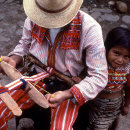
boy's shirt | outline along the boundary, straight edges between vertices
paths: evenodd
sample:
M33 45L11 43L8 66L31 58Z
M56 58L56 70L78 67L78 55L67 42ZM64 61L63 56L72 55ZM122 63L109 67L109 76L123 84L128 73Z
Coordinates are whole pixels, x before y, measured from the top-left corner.
M106 92L113 93L119 91L121 91L125 86L130 87L130 63L129 63L125 66L123 66L116 69L112 68L109 64L108 69L108 83L104 90L102 90Z

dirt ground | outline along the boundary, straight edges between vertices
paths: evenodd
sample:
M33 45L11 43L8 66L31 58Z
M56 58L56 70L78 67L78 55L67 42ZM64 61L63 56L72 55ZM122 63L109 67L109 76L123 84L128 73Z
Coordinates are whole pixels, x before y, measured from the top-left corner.
M18 2L23 0L0 0L0 34L1 32L0 39L0 55L7 55L10 51L14 50L13 49L16 45L21 37L22 33L22 29L24 21L26 17L26 16L24 13L22 5ZM88 13L98 21L101 26L103 31L103 35L104 39L109 31L110 30L115 27L120 26L130 28L130 14L129 9L130 11L130 5L128 11L128 12L124 14L118 13L116 10L109 8L107 3L109 0L84 0L84 1L83 5L81 9L87 13ZM119 126L117 130L130 130L130 112L126 117L120 116L120 122ZM7 78L7 77L1 74L0 75L0 83L2 83L4 85L10 82L11 82L11 80ZM15 120L10 120L8 130L15 130ZM130 0L123 0L126 1L129 6L130 4L127 2L130 2Z

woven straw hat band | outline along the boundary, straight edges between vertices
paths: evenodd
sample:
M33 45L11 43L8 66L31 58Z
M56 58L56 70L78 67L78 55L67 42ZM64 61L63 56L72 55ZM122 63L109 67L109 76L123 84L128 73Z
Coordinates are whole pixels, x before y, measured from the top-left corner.
M73 0L64 0L67 2L63 2L63 0L51 0L51 2L47 0L46 1L46 3L44 0L43 4L41 0L35 0L36 5L43 11L49 13L58 13L63 11L68 8L71 4Z

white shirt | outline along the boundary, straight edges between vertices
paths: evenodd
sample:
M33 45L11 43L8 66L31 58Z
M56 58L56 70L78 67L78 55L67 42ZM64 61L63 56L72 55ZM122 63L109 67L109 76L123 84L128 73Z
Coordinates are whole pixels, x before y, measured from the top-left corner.
M51 28L53 29L49 29L51 41L52 46L53 46L55 39L57 35L61 29L62 28Z
M72 86L72 91L74 96L80 105L87 101L96 97L96 96L101 90L105 88L108 80L107 62L106 61L105 51L102 34L102 30L100 25L90 16L80 10L82 22L80 40L80 46L78 50L74 49L61 49L59 45L56 49L55 56L55 68L64 74L70 76L78 76L82 72L84 68L87 68L87 74L85 78L79 83ZM37 58L44 64L47 65L48 55L48 49L49 45L48 40L47 41L45 37L43 43L45 44L40 45L35 39L34 40L30 34L30 32L32 28L33 23L31 22L29 18L27 18L24 25L23 31L23 35L21 39L19 44L17 45L12 53L21 56L23 56L28 53L28 52L32 54ZM56 36L60 29L51 29L50 31L52 43L53 43ZM85 64L83 63L83 59L82 59L84 49L86 53L86 56L84 60Z

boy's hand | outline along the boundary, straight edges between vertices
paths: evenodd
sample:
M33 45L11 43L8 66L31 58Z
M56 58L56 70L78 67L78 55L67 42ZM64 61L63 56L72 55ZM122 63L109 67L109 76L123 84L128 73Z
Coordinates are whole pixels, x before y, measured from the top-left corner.
M129 106L123 106L121 110L121 114L124 116L128 114L129 110Z

